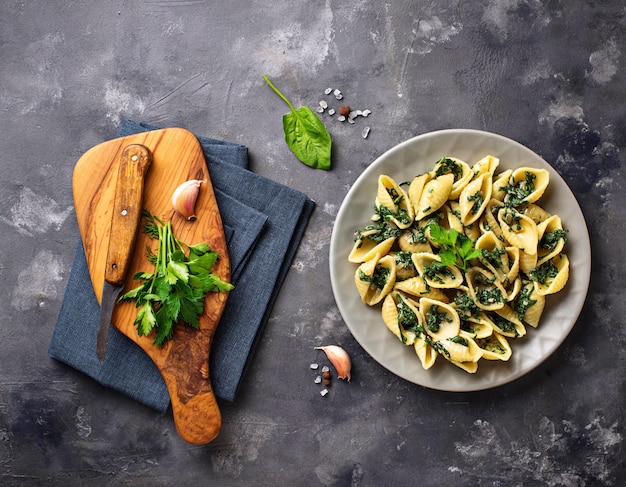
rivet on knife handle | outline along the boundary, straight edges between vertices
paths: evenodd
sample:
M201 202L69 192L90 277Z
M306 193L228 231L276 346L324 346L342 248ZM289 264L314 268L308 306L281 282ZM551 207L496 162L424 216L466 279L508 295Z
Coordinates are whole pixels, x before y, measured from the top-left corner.
M149 149L139 144L134 144L126 147L122 153L118 170L107 254L101 305L101 312L97 340L97 354L100 361L104 359L108 337L108 331L115 302L123 286L124 278L130 264L137 232L142 213L142 206L145 174L152 161L152 155Z

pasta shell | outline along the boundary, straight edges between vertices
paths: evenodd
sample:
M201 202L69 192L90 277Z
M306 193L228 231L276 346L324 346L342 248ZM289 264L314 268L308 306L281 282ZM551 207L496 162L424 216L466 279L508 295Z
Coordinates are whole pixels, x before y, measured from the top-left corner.
M427 238L430 238L430 225L437 224L447 229L446 209L445 205L427 216L419 221L419 227L423 229Z
M396 183L394 179L386 175L381 175L378 179L378 187L376 201L376 206L380 213L385 215L391 221L400 229L406 229L413 223L414 211L408 196L402 188Z
M419 333L418 328L423 329L424 321L418 309L418 304L398 292L392 292L385 297L381 308L383 320L388 329L405 345L413 345Z
M519 252L519 268L524 274L528 275L533 269L537 267L538 257L536 253L532 255L529 254L520 249Z
M461 325L462 330L468 333L476 339L480 338L484 338L490 336L493 332L493 328L492 324L490 320L486 319L484 313L480 313L482 314L475 317L471 316L462 320Z
M396 272L395 259L390 255L386 255L378 260L371 260L364 263L359 266L355 274L355 284L363 302L371 306L378 303L390 292L394 285L396 278Z
M379 231L375 229L357 233L354 245L348 257L348 261L354 263L362 263L382 256L388 253L392 247L396 239L395 237L390 237L379 242L375 237L379 237Z
M504 336L496 332L494 332L491 336L476 340L477 345L482 349L482 358L489 360L495 360L508 361L512 354L511 346Z
M491 311L502 308L506 299L506 292L501 283L495 275L480 267L470 267L466 273L466 279L468 284L470 295L474 301L477 307L487 311Z
M399 246L402 251L414 253L421 252L431 252L432 249L422 227L418 227L414 224L403 232L397 240Z
M523 336L526 334L526 330L523 324L510 306L506 305L491 314L490 318L493 324L495 331L505 336L514 338Z
M478 368L478 362L470 361L468 362L464 362L452 361L450 362L460 368L466 372L471 373L476 373Z
M518 277L520 268L520 251L518 247L506 247L506 251L508 258L508 263L509 269L507 274L506 279L510 282L514 280Z
M512 208L503 208L498 211L498 221L504 237L509 244L517 247L526 253L531 255L535 255L537 251L538 239L537 226L534 221L520 213L516 210Z
M451 293L451 304L457 311L461 320L467 320L472 317L477 316L480 311L476 306L471 296L469 288L464 285L462 285L454 289L454 293Z
M530 274L533 278L537 294L542 295L546 295L553 294L563 289L569 278L569 261L566 255L562 253L545 262ZM545 278L536 278L539 273L547 275Z
M437 358L438 354L426 339L425 337L417 337L413 345L415 351L423 367L426 370L430 369L434 364Z
M440 348L444 356L450 361L454 363L461 363L476 362L482 357L482 350L476 343L473 338L464 332L461 331L459 335L443 340L438 341L437 344Z
M394 252L390 255L393 255L395 259L396 263L396 280L399 281L414 277L417 275L417 271L415 267L411 258L412 254L409 252L399 251L401 252Z
M375 271L378 258L363 262L357 269L355 273L355 285L360 296L363 302L367 302L368 296L370 292L370 282Z
M436 177L446 174L453 174L454 178L453 185L448 198L451 199L457 199L465 185L472 179L473 175L472 169L470 167L466 162L454 157L443 157L435 166L433 171Z
M503 254L505 253L503 243L496 237L495 233L490 230L483 232L480 238L476 240L475 245L476 248L490 252L491 252L497 249L501 251L500 253Z
M520 208L519 209L524 215L530 218L537 224L541 223L551 217L552 215L540 206L530 203L532 204L527 204Z
M488 155L478 161L472 166L472 170L475 176L476 177L483 174L489 174L494 175L495 171L499 165L499 159L490 155Z
M480 236L475 243L475 247L481 251L480 262L486 267L502 281L506 279L509 268L508 254L503 244L492 231L487 231Z
M460 319L455 309L448 304L428 298L422 298L419 302L419 309L425 321L425 332L435 340L444 340L458 335L460 331Z
M518 277L512 281L512 285L507 286L505 290L506 290L507 294L506 295L506 300L509 301L513 301L516 297L520 291L522 283L521 278Z
M544 169L539 169L527 167L523 167L513 171L509 181L509 187L504 201L511 206L518 206L527 203L533 203L539 199L544 193L549 183L549 172Z
M491 173L485 173L478 176L467 184L462 191L459 197L459 208L462 225L470 225L480 218L488 203L491 198L492 186Z
M538 259L537 266L540 266L547 261L562 252L564 246L567 239L566 233L563 229L560 217L555 214L537 225L539 242L538 247Z
M504 236L497 218L497 213L504 205L499 201L493 198L488 203L479 221L479 227L483 233L490 231L494 233L499 240L504 241Z
M514 306L519 319L531 326L536 328L538 325L544 309L545 307L545 296L537 294L535 287L532 281L526 281L522 283L522 288L515 299Z
M380 175L378 179L376 201L376 206L384 206L395 213L398 201L402 194L401 190L395 181L389 175Z
M503 202L506 195L506 188L509 183L509 179L513 171L509 169L501 173L493 179L492 198L498 201Z
M454 174L447 174L430 180L425 184L417 205L415 208L415 218L421 220L426 216L431 214L443 206L448 199L451 190L454 182Z
M409 185L408 192L408 196L411 203L414 209L414 214L417 216L419 212L419 203L422 193L427 182L431 180L433 176L431 173L424 173L424 174L417 176L413 179Z
M470 240L474 241L478 239L481 234L481 230L479 225L478 222L474 222L473 224L467 225L464 226L465 234Z
M463 234L465 233L465 227L461 221L460 216L459 205L457 201L450 201L449 204L444 206L446 210L447 220L449 229L455 229L458 233Z
M449 300L443 291L439 289L430 287L426 284L421 276L419 276L400 281L395 283L394 288L395 290L404 292L418 298L426 297L447 303Z
M412 255L413 262L418 273L430 287L443 289L456 288L462 285L463 281L463 276L460 270L455 266L441 264L441 259L438 255L430 253L417 253Z

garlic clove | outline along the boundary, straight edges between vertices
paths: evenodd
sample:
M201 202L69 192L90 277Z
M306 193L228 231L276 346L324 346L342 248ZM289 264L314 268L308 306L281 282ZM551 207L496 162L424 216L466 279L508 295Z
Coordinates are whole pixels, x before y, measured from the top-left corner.
M315 347L315 349L324 351L327 357L335 368L337 372L337 377L340 379L345 379L350 383L351 375L351 361L350 357L344 349L336 345L327 345L329 346Z
M172 195L172 206L176 212L187 220L193 220L196 218L195 211L195 205L199 192L201 184L206 182L206 180L202 180L192 179L181 184L177 187Z

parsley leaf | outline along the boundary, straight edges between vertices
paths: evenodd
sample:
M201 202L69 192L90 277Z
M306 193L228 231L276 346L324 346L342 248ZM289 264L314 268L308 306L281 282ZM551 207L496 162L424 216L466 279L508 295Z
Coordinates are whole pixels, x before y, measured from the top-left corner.
M138 329L138 335L147 335L152 329L156 323L156 317L153 309L149 301L146 301L139 309L135 323Z
M457 259L456 255L453 250L447 249L443 249L439 254L439 256L441 260L441 264L442 266L451 265L456 265Z
M138 309L137 316L134 322L139 335L147 336L154 332L153 344L160 346L173 337L175 326L178 322L183 322L194 328L199 328L199 316L203 312L205 295L209 292L226 292L235 288L232 284L225 282L211 271L218 258L217 252L212 251L206 243L187 245L174 236L170 222L165 223L156 216L151 215L148 211L144 211L145 222L144 231L149 237L158 241L158 248L155 254L149 247L146 254L149 260L155 267L153 272L138 272L132 278L142 283L122 295L118 301L133 301Z
M439 254L442 264L447 265L454 265L465 271L469 262L473 259L478 258L481 254L480 249L476 249L471 239L453 229L447 230L434 222L427 227L429 227L431 239L441 246Z

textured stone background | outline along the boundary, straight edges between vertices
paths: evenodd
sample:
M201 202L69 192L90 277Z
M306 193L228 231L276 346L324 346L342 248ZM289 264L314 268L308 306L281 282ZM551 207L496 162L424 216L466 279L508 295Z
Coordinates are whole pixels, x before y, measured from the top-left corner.
M620 486L626 482L624 452L626 340L624 294L624 150L626 146L626 11L621 1L512 0L415 2L341 1L71 1L6 1L0 5L0 259L4 293L0 316L0 485L229 485L379 486L383 485ZM47 349L63 295L78 235L70 183L74 164L86 149L114 136L123 117L185 129L249 146L253 171L307 193L318 205L235 404L222 404L224 426L221 435L208 446L190 446L179 439L169 413L161 415L48 358ZM474 128L499 133L525 144L549 161L570 184L586 216L593 248L593 275L587 303L572 333L550 360L526 377L494 390L463 395L425 390L388 373L360 348L343 322L331 293L328 269L328 246L335 216L351 184L377 156L408 137L443 128ZM263 83L264 72L297 104L316 106L326 87L340 88L353 108L370 108L373 114L352 126L324 118L334 140L334 167L331 172L314 171L298 163L283 142L280 118L287 108ZM309 364L320 359L312 348L321 343L340 343L353 355L354 381L336 384L324 399L313 382ZM364 125L372 127L368 139L359 136Z

